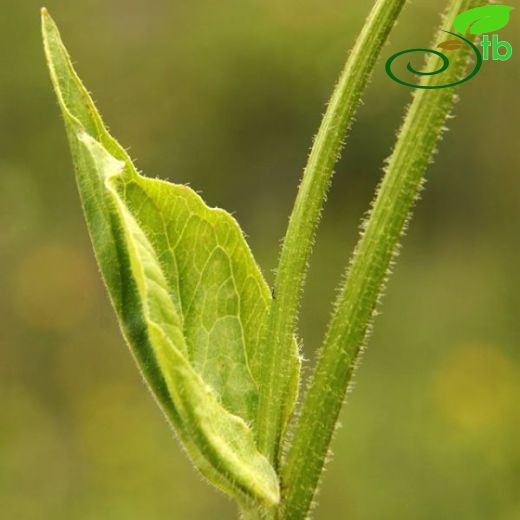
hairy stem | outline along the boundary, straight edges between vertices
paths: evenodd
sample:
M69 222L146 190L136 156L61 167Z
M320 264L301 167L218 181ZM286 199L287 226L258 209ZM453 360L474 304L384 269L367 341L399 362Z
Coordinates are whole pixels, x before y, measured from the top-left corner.
M344 284L341 289L316 368L309 386L282 473L284 490L282 518L293 520L306 518L318 484L344 397L369 327L394 254L422 184L424 173L431 159L447 118L455 102L455 92L453 88L418 89L409 108L386 172L348 269ZM474 49L469 45L464 49L452 54L450 67L442 76L425 76L422 85L430 87L455 82L463 76ZM472 0L454 0L450 4L441 27L450 29L454 18L460 11L480 5L485 2ZM437 70L441 59L433 54L427 61L426 70ZM446 37L439 31L433 49Z
M261 387L257 425L259 448L275 466L279 463L280 444L283 428L283 412L289 385L288 377L291 347L300 297L306 274L308 261L320 215L335 165L343 145L343 141L377 58L406 0L377 0L350 55L330 101L314 143L304 172L281 251L275 283L275 298L272 303L262 351L266 361L266 381Z

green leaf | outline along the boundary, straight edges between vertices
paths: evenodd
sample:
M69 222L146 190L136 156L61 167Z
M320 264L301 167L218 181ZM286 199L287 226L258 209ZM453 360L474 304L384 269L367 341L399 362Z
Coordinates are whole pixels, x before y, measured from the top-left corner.
M474 35L492 32L496 31L504 27L508 24L510 17L510 13L513 7L502 5L488 5L467 10L458 15L454 21L453 26L459 33L464 34L468 33Z
M270 291L255 262L236 221L226 211L208 208L191 188L139 175L126 152L107 131L90 97L73 69L56 27L44 9L42 15L44 45L52 80L64 118L73 158L78 186L95 254L125 337L144 377L196 466L211 482L244 503L254 500L269 506L279 502L279 484L274 470L255 445L255 423L259 392L264 374L258 349L271 299ZM298 358L295 350L292 377L296 389L298 377ZM287 423L295 399L294 391L284 417Z

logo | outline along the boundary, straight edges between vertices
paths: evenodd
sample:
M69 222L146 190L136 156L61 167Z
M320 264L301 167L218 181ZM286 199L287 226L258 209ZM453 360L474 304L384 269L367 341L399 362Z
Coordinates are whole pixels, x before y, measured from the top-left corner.
M439 44L438 47L445 52L455 51L465 46L470 46L475 56L475 64L473 70L463 79L444 85L418 85L399 78L393 71L393 64L396 59L406 54L422 52L433 54L441 59L441 66L433 71L418 71L409 61L406 67L409 72L417 76L431 76L439 74L447 70L450 64L450 60L448 56L439 50L420 48L404 50L392 55L387 61L385 67L387 75L399 84L415 88L430 89L446 88L455 86L468 81L478 74L484 61L506 61L510 59L513 51L512 46L509 42L500 40L498 34L487 34L500 30L508 24L512 7L504 5L488 5L467 10L461 13L455 18L454 25L455 32L442 31L454 37ZM483 35L479 46L482 47L482 52L476 44L472 42L470 38L476 35Z

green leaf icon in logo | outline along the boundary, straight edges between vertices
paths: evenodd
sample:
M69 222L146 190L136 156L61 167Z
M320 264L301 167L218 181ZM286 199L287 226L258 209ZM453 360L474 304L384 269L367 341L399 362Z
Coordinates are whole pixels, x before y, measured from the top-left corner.
M457 16L454 22L454 27L459 33L464 34L468 33L473 35L487 33L496 31L504 27L508 24L512 7L504 5L489 5L471 9L463 12Z

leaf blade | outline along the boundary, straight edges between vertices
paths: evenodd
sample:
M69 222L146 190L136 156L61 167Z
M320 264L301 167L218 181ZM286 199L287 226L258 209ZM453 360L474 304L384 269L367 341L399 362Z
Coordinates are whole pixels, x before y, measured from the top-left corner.
M55 24L46 11L42 11L44 45L52 80L64 118L75 167L78 186L96 257L125 337L144 377L197 467L210 481L242 502L253 500L272 506L280 500L277 476L265 457L257 451L253 429L258 397L258 379L262 367L255 360L260 334L270 301L270 292L235 220L224 211L208 208L199 196L187 187L142 177L136 170L126 152L107 131L91 99L72 66ZM171 247L174 240L179 249Z

